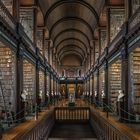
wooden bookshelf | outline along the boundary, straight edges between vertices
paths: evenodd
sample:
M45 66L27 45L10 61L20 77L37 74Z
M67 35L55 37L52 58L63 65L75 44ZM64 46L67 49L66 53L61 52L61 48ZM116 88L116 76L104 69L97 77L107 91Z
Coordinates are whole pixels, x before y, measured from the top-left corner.
M13 0L1 0L2 2L8 10L12 16L13 12Z
M112 41L120 30L121 30L121 27L124 22L125 18L125 13L124 9L111 9L110 14L110 27L111 25L110 30L110 41Z
M131 83L130 81L131 84L130 84L132 99L132 107L135 113L136 113L140 114L140 48L138 48L134 50L130 55L130 79Z
M120 59L114 62L114 63L109 66L109 89L110 103L114 110L117 111L117 105L116 107L118 95L119 94L119 90L123 89L121 87L121 61Z
M25 32L27 35L31 40L32 42L33 40L33 31L34 25L33 27L34 23L33 24L34 21L34 17L33 19L34 15L33 17L34 13L33 11L35 10L31 9L28 9L20 8L20 23L21 23L23 27Z
M0 44L0 80L1 84L0 97L0 106L4 107L3 108L3 109L12 110L10 111L15 111L15 100L16 92L15 94L16 88L16 61L15 54L10 48L5 46L1 43ZM8 104L11 103L11 105Z
M133 15L138 8L139 8L140 4L140 0L132 0L132 9Z
M107 34L106 30L101 30L100 32L101 46L101 54L102 54L104 50L107 45Z
M43 30L40 29L40 31L38 28L37 33L37 47L38 47L41 54L43 55Z
M96 41L95 44L95 62L96 62L99 56L99 41Z

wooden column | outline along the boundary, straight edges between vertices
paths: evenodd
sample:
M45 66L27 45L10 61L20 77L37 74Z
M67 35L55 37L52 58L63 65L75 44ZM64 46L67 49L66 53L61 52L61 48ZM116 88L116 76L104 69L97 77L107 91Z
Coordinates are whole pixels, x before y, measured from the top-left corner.
M108 63L107 59L108 51L108 47L110 43L110 9L108 9L110 8L106 9L107 19L107 47L105 51L106 51L105 66L105 90L106 100L106 104L109 105L110 98L108 89L109 87L107 86L109 86L108 82L109 84L108 79L109 75L108 74ZM110 5L109 1L107 0L107 3L105 4Z
M101 55L101 29L98 29L99 39L98 38L99 44L99 58Z
M92 92L94 95L94 74L92 72Z
M125 0L125 20L128 21L132 14L132 0Z
M128 103L129 98L128 89L128 75L129 77L128 70L128 58L127 47L124 43L124 45L121 51L122 61L122 90L125 96L124 97L124 101L123 105L125 105L120 107L127 112L128 112L128 107L129 109L131 105L129 104ZM123 111L124 115L123 113L124 117L123 115L122 118L128 118L128 114L124 112Z
M45 77L44 81L44 85L45 89L44 87L45 97L45 106L47 103L47 94L46 96L47 92L47 77L46 68L45 70L45 74L44 79Z
M16 87L17 87L16 91L17 89L16 94L17 92L16 99L16 113L19 113L17 116L16 117L17 120L23 118L24 116L24 106L25 108L24 102L21 96L21 95L23 92L23 49L20 45L20 39L19 42L17 52L16 67L17 79L16 77L17 82L16 80ZM22 112L20 113L18 112Z
M66 92L65 90L66 94L66 98L68 98L68 83L66 78Z
M37 36L37 14L38 10L37 7L35 8L33 10L34 14L33 21L33 42L36 46ZM35 5L37 6L38 2L37 4L37 0L35 0ZM27 16L28 16L28 15L27 14Z
M89 59L90 67L89 66L90 70L92 65L91 62L92 53L91 55L92 51L91 50L92 48L90 46L90 59L89 57L90 61Z
M90 77L89 75L88 84L88 91L90 95Z
M20 3L19 0L13 0L13 17L17 20L15 21L19 22L19 14L20 10L19 12L20 7Z
M50 102L52 105L52 96L51 92L52 94L51 88L52 90L52 85L51 81L52 77L50 73L50 75L49 78L50 76L49 82L50 82L49 86L50 86L49 92L50 98Z
M39 60L36 60L36 102L38 106L40 104L39 101L40 103L39 98L39 72L40 64Z
M75 97L78 98L78 88L77 84L78 86L77 80L77 78L75 83L76 87L76 93Z
M106 9L107 19L107 47L109 45L110 41L110 9L108 9L110 8Z
M109 104L109 100L108 87L108 62L106 58L105 63L105 102L108 106Z
M99 68L97 68L97 98L99 102L100 96L99 94L100 94L99 90L100 92L99 87Z

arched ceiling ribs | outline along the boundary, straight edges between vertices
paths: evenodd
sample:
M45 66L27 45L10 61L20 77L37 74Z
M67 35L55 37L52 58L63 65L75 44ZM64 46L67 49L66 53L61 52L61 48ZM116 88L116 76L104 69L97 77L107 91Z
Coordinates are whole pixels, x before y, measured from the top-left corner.
M71 54L75 54L79 56L81 60L82 63L84 61L84 57L77 51L69 50L67 50L65 51L59 55L58 59L59 59L61 63L62 58L67 55L69 54L73 55Z
M51 6L47 11L45 15L45 21L49 20L48 19L48 17L55 8L59 6L64 4L69 3L71 4L72 3L76 4L77 3L82 5L89 9L90 9L91 13L92 12L96 19L97 25L99 21L99 17L96 11L90 4L85 1L79 0L60 0L62 1L58 1Z
M72 47L75 51L76 50L78 49L85 57L86 55L86 54L82 48L77 45L71 44L70 44L63 46L58 52L57 51L58 57L60 53L66 49L72 49Z
M62 23L62 22L69 21L75 21L83 23L86 27L87 25L87 27L91 33L93 38L94 36L94 30L93 29L88 22L83 19L79 17L64 17L59 20L54 24L52 26L50 29L50 38L51 36L53 31L57 26L58 25Z
M70 47L72 46L77 47L81 49L85 56L87 56L87 51L83 48L84 47L79 45L81 44L77 44L72 42L70 45L70 43L66 43L60 46L56 51L56 53L59 53L61 49L62 50L65 46Z
M86 34L77 29L70 28L72 29L67 29L62 31L56 35L53 41L55 45L55 43L56 41L59 36L62 35L67 32L71 32L80 33L85 39L86 37L87 43L88 41L88 46L90 46L90 41ZM74 33L73 35L75 35ZM54 45L54 47L55 47L55 46Z
M85 48L87 53L88 49L85 43L79 39L77 38L68 38L61 40L58 44L57 43L55 47L57 52L58 47L63 44L63 42L71 40L76 41L83 45Z

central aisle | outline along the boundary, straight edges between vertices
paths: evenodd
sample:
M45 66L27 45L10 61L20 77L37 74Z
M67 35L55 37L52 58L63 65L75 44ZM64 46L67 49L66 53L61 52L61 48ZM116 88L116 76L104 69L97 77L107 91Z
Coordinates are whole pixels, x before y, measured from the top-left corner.
M86 123L56 123L53 128L51 133L49 137L49 140L57 140L55 139L62 140L71 139L75 140L74 139L78 140L82 139L86 140L84 139L89 140L87 139L92 140L97 140L96 137L95 133L93 132L91 127L90 124Z

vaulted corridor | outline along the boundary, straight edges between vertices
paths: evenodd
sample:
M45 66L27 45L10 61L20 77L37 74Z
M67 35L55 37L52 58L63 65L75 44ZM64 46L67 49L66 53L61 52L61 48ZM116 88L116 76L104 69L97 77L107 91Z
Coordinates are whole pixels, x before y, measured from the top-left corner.
M83 140L87 139L100 140L140 140L140 0L0 0L0 140L41 140L64 139Z

